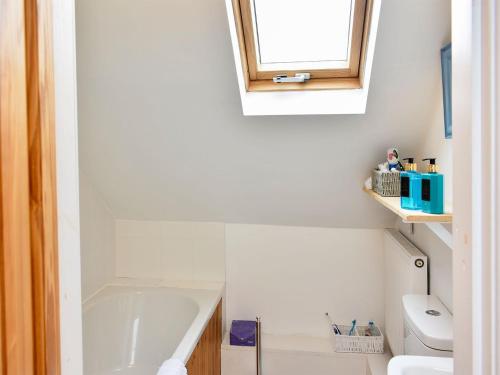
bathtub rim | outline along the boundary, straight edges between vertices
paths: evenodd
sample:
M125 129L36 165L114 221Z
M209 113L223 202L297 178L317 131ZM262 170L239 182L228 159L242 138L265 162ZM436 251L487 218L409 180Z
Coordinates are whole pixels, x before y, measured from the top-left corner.
M167 290L191 299L198 305L198 311L190 325L179 342L174 352L170 358L176 358L187 364L202 335L224 294L225 284L221 282L196 282L170 281L155 279L151 280L147 279L118 278L104 285L82 301L82 316L89 307L94 302L102 295L106 288L113 287L121 287L125 289L130 288L131 292L133 288L162 289Z

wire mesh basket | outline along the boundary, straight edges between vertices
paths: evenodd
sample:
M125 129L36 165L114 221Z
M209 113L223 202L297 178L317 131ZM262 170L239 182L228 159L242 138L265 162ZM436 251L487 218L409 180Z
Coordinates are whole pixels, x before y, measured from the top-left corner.
M353 335L349 335L352 326L339 325L338 327L341 333L342 334L335 334L332 326L331 333L332 339L334 346L336 352L365 353L384 353L384 336L378 327L374 326L372 332L375 331L370 337L366 335L367 330L369 330L369 326L357 326L354 331Z
M372 187L375 192L382 196L387 197L396 197L400 196L400 172L382 172L378 170L373 170L372 175Z

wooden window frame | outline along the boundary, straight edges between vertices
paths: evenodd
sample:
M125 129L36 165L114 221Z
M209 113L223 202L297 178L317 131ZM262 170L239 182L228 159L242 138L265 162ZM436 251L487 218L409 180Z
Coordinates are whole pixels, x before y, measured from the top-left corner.
M257 54L255 46L251 5L251 0L231 0L232 2L240 53L245 83L246 91L250 92L267 91L327 90L338 89L359 89L363 87L364 68L366 61L366 50L368 42L371 19L373 0L359 0L355 2L352 38L349 60L350 64L349 68L341 69L327 69L305 70L311 73L311 79L303 83L274 83L272 79L279 74L286 74L292 76L304 70L284 71L257 71Z

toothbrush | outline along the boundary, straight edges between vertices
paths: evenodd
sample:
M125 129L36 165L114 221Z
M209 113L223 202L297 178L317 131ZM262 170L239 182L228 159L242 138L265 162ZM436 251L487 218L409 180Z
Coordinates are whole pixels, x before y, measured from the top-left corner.
M349 336L352 336L354 333L356 325L356 320L355 318L352 322L352 326L349 332Z
M340 335L342 334L340 330L340 329L337 324L334 324L333 326L334 332L336 335Z
M333 323L333 322L327 311L325 314L325 315L333 329L335 335L341 335L341 332L337 324Z

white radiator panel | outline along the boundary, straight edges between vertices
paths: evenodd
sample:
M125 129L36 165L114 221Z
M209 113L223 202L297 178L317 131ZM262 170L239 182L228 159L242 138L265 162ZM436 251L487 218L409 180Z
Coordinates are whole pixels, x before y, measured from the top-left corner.
M385 321L386 337L393 355L400 355L404 354L404 316L402 306L402 296L406 294L427 294L428 288L428 264L427 257L404 237L401 233L394 229L387 229L384 234L385 276Z

